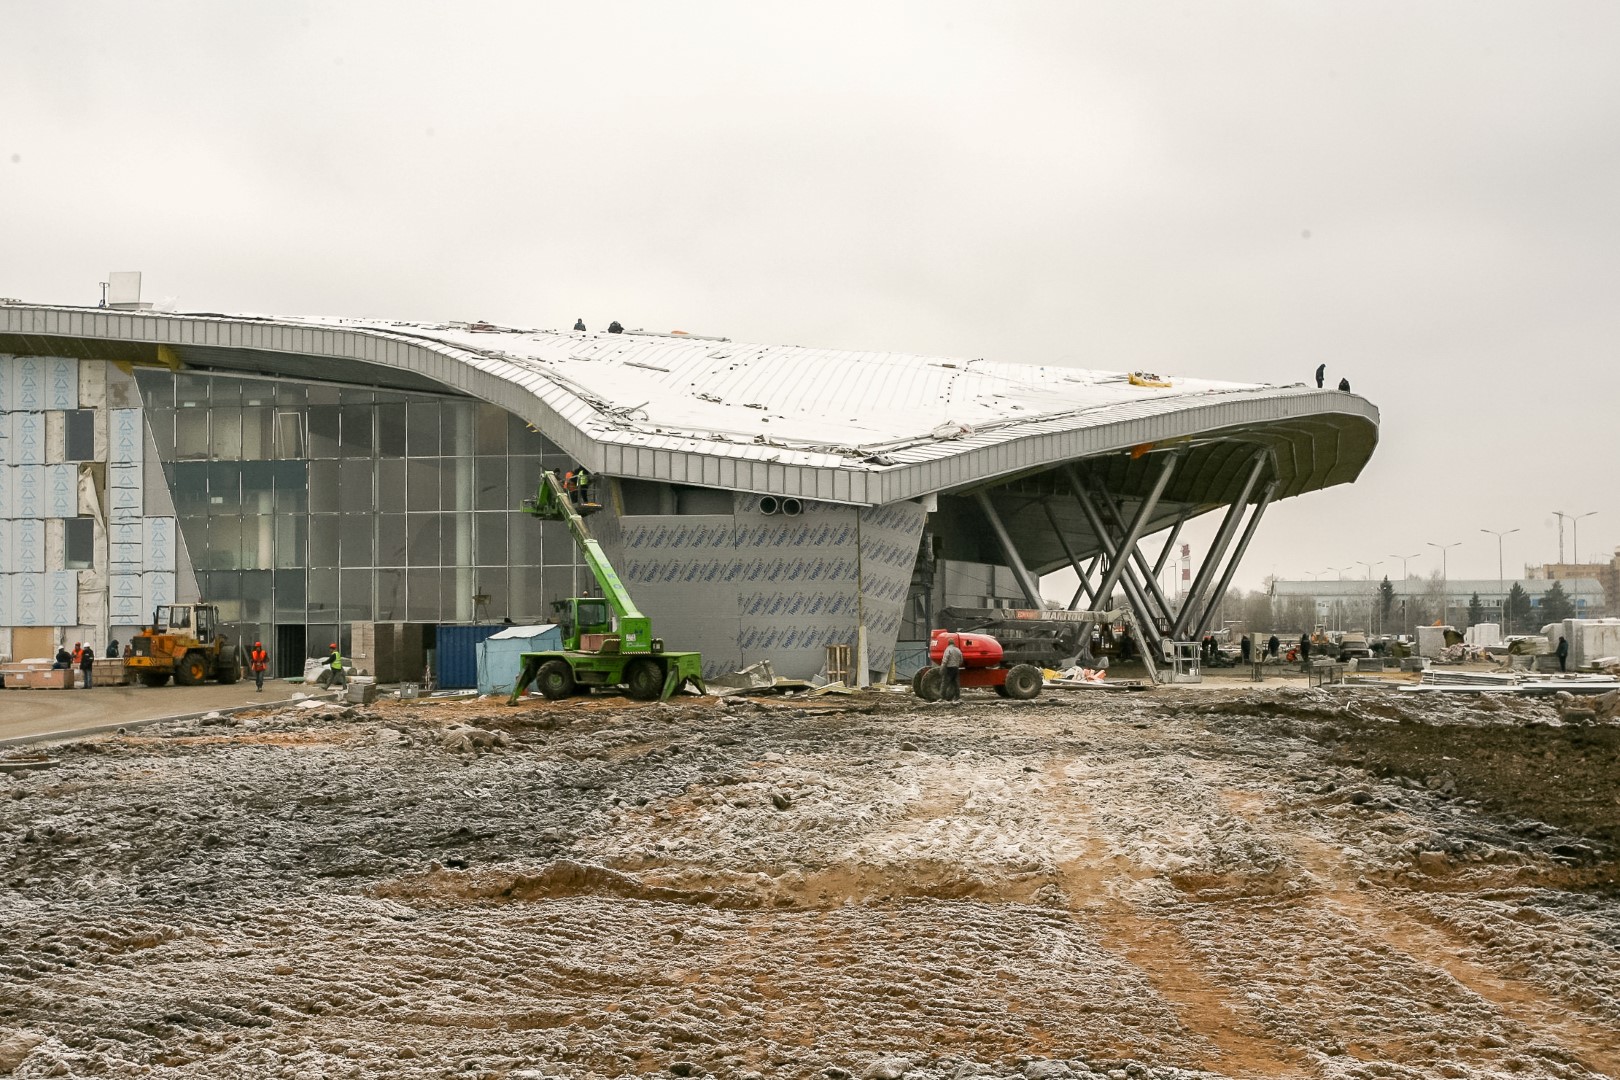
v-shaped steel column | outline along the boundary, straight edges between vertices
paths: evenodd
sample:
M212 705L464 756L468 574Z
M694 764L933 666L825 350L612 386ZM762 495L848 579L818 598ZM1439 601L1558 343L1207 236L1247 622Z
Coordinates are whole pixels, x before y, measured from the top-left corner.
M1094 596L1107 598L1130 564L1129 553L1135 550L1164 490L1175 471L1180 459L1179 453L1166 454L1152 488L1139 506L1134 519L1119 544L1116 552L1110 552L1108 571ZM1076 468L1071 464L1064 467L1065 473L1077 493L1084 490ZM1141 614L1151 616L1151 611L1145 611Z
M1041 505L1067 558L1078 576L1078 586L1074 598L1069 605L1069 610L1075 610L1082 595L1088 599L1094 599L1094 594L1089 580L1090 572L1081 566L1052 509L1049 501L1043 500Z
M1161 620L1164 627L1170 626L1174 621L1175 613L1159 585L1156 573L1150 569L1145 556L1141 553L1138 546L1134 545L1127 553L1140 575L1139 585L1144 588L1148 596L1156 602L1155 620ZM1118 531L1124 532L1124 521L1119 505L1111 494L1102 485L1097 485L1097 495L1103 509ZM1131 573L1129 565L1126 569L1127 574Z
M1203 562L1171 630L1171 640L1187 640L1183 635L1191 628L1195 612L1204 615L1205 596L1246 509L1251 495L1262 471L1270 460L1271 450L1261 448L1253 457L1251 467L1239 495L1230 505L1209 553Z
M1211 617L1230 585L1231 580L1258 526L1260 520L1277 490L1277 483L1274 479L1267 485L1253 511L1218 583L1213 591L1192 635L1193 641L1202 639Z
M1044 606L1037 580L1026 567L1002 521L987 493L981 489L974 494L1002 549L1031 607L1039 609Z

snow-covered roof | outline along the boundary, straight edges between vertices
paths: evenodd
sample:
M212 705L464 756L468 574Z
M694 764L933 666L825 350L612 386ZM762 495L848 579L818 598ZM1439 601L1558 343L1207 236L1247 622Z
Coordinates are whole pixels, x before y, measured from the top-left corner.
M8 335L163 344L190 365L228 367L242 352L257 353L264 370L277 366L270 352L392 368L495 402L527 419L584 464L608 474L867 504L917 497L1113 450L1275 426L1282 437L1310 442L1310 460L1292 462L1285 495L1355 478L1376 443L1377 409L1359 396L1309 387L1232 383L1169 377L1169 386L1136 385L1125 372L903 354L753 344L678 335L528 330L479 324L129 312L0 304L0 352Z

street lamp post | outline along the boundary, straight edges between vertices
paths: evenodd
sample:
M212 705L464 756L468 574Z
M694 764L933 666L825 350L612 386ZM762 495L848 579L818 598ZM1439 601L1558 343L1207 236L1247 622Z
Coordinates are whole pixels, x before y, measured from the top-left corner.
M1506 603L1507 597L1503 566L1503 538L1507 535L1521 531L1517 528L1501 531L1481 528L1481 531L1496 536L1499 543L1499 592L1501 596L1500 609L1504 632L1507 632Z
M1572 516L1572 541L1573 545L1572 558L1572 562L1579 564L1578 527L1579 521L1585 517L1592 516L1598 512L1596 510L1582 514Z
M1449 581L1446 558L1449 547L1460 545L1461 541L1448 544L1442 544L1434 542L1427 542L1429 546L1439 547L1442 553L1442 624L1449 625Z
M1374 616L1374 591L1371 585L1373 567L1381 565L1382 561L1369 562L1357 560L1356 565L1367 567L1367 580L1369 584L1368 603L1368 632L1376 631Z

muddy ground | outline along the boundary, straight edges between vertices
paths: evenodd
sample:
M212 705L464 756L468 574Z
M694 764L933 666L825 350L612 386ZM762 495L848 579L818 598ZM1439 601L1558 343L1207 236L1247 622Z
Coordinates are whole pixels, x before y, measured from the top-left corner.
M909 698L548 705L390 704L344 716L291 710L224 724L193 722L60 746L56 768L0 775L0 1074L186 1077L545 1077L606 1076L969 1077L1620 1077L1620 727L1562 727L1539 702L1339 690L1047 694L1038 701L919 705Z

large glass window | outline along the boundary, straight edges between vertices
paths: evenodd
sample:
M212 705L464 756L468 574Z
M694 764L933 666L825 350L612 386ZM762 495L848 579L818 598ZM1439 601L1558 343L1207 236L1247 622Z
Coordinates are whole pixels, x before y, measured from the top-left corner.
M335 458L339 456L340 446L341 410L338 406L311 405L305 416L308 439L308 453L311 458Z
M268 636L277 624L306 623L317 649L349 621L364 619L431 621L549 617L548 600L565 597L578 573L567 528L519 513L521 501L534 496L542 464L561 469L573 465L527 424L496 407L469 399L278 380L142 371L136 375L180 523L205 590L231 595L232 614ZM70 459L94 448L94 426L69 411L66 422ZM80 551L83 523L68 521L69 559Z
M87 569L92 566L94 550L94 519L90 517L77 517L64 519L64 569Z
M409 455L413 457L435 457L439 455L439 404L435 402L411 402L408 406L408 421L407 442Z
M373 409L372 405L356 405L346 404L341 407L342 421L342 456L349 458L369 458L374 450Z
M408 533L407 516L403 514L379 514L377 518L377 566L407 566L407 549Z
M210 443L210 453L213 458L221 460L240 460L242 456L241 411L239 407L222 407L216 406L211 410L210 419L211 428Z
M440 537L439 518L437 514L413 514L408 515L407 535L408 565L415 567L439 566L439 543Z
M94 433L95 425L95 415L93 410L85 409L69 410L64 413L65 454L68 461L88 461L96 458Z
M341 566L347 568L369 568L373 566L375 555L373 541L374 515L368 514L340 514L339 534Z

